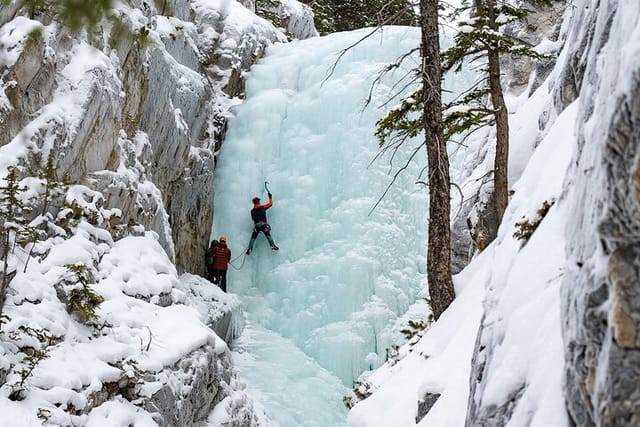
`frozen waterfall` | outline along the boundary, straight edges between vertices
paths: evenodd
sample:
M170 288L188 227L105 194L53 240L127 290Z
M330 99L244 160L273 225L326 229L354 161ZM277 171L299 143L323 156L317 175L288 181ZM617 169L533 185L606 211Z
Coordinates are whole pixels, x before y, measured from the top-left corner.
M246 98L230 125L216 171L214 236L227 235L235 262L228 274L229 291L239 294L247 314L247 327L233 346L234 360L251 393L262 403L275 424L285 427L314 426L345 426L346 410L342 402L358 375L385 362L387 349L404 341L400 329L406 328L407 320L425 318L428 312L425 301L425 279L427 188L415 183L426 163L423 149L372 213L370 212L397 171L420 141L412 141L392 159L387 155L372 163L379 149L374 133L375 122L400 99L388 99L405 85L418 58L405 62L405 66L386 76L371 94L372 83L382 68L419 44L419 29L389 26L346 52L330 73L341 51L365 36L367 29L273 46L262 61L253 66L247 79ZM279 252L272 252L261 233L251 256L243 257L252 231L251 198L256 195L267 201L264 182L268 180L275 202L267 214ZM365 109L365 100L370 94L372 100Z

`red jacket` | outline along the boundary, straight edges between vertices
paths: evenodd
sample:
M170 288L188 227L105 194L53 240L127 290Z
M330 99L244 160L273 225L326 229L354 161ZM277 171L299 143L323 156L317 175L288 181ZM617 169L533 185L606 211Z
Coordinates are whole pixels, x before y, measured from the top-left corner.
M225 242L219 242L216 246L214 251L215 255L213 266L213 269L226 271L228 268L228 263L231 258L231 251L227 246Z

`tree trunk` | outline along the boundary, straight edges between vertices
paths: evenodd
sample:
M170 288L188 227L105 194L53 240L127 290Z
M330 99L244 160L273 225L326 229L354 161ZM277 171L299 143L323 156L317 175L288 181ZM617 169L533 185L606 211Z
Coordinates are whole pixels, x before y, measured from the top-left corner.
M508 185L509 130L508 123L508 112L505 103L500 80L501 70L499 60L499 52L496 45L488 49L488 59L489 89L493 108L495 112L496 134L496 149L494 161L494 202L498 227L501 222L508 203L509 194ZM495 0L486 0L487 13L489 25L494 31L498 31L498 26L496 22L495 7Z
M427 275L429 290L434 318L437 320L455 297L451 274L450 225L450 196L449 161L443 134L441 95L441 70L438 21L438 0L420 0L420 21L422 33L422 76L424 105L423 116L423 124L425 132L425 144L428 158L429 212L428 246L427 259Z
M8 267L9 249L10 243L8 230L4 230L2 234L2 249L3 261L2 277L0 281L0 330L2 325L1 320L4 306L6 299L6 294L9 280L8 275Z

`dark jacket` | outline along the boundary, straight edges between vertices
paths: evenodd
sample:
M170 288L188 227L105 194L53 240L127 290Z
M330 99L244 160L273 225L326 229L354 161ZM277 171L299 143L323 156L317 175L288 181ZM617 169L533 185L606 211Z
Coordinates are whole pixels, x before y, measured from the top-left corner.
M205 256L205 264L208 270L212 270L214 269L213 265L215 256L215 249L219 242L217 240L213 240L210 247L207 250Z
M272 198L269 198L269 202L263 205L255 204L251 212L251 216L254 224L263 223L267 223L266 210L270 208L273 204Z
M231 251L227 246L225 242L219 242L215 248L215 254L214 258L213 269L218 270L226 271L228 268L228 263L231 258Z

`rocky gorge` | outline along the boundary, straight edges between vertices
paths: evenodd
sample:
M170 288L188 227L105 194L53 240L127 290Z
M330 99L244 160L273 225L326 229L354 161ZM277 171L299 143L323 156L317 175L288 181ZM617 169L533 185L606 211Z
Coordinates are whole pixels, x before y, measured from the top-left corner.
M37 175L31 170L51 155L71 186L60 209L49 209L56 220L32 248L6 257L12 280L2 324L13 338L0 346L0 413L24 420L24 425L149 425L182 426L211 425L246 426L269 425L266 417L235 376L228 345L244 326L238 298L215 290L196 274L204 274L203 257L212 227L215 164L233 109L242 102L244 75L271 44L316 36L311 9L296 2L282 2L273 7L283 29L256 15L254 1L178 0L133 0L118 3L111 16L92 31L72 31L45 13L31 13L16 0L0 5L0 170L16 167L25 186ZM554 55L554 59L534 63L503 58L503 81L512 96L514 149L510 180L515 183L511 207L502 224L478 223L490 193L490 131L472 140L459 183L465 193L453 222L456 285L461 299L395 362L367 379L373 392L353 409L349 425L363 426L361 414L384 410L397 425L442 425L443 412L458 414L446 420L455 425L548 425L609 426L638 424L640 361L638 275L640 97L640 7L635 0L556 0L550 9L539 9L524 26L510 26L505 30ZM87 283L104 295L99 326L78 318L67 306L78 284ZM534 214L546 200L555 204L526 245L513 238L516 222ZM391 405L403 399L388 378L404 369L412 373L406 405ZM55 365L57 374L21 378L37 352L43 373ZM540 156L562 157L563 161L548 169ZM445 341L456 358L434 346ZM438 375L459 372L450 382ZM492 244L482 244L485 235L496 236ZM80 273L68 266L85 265Z

